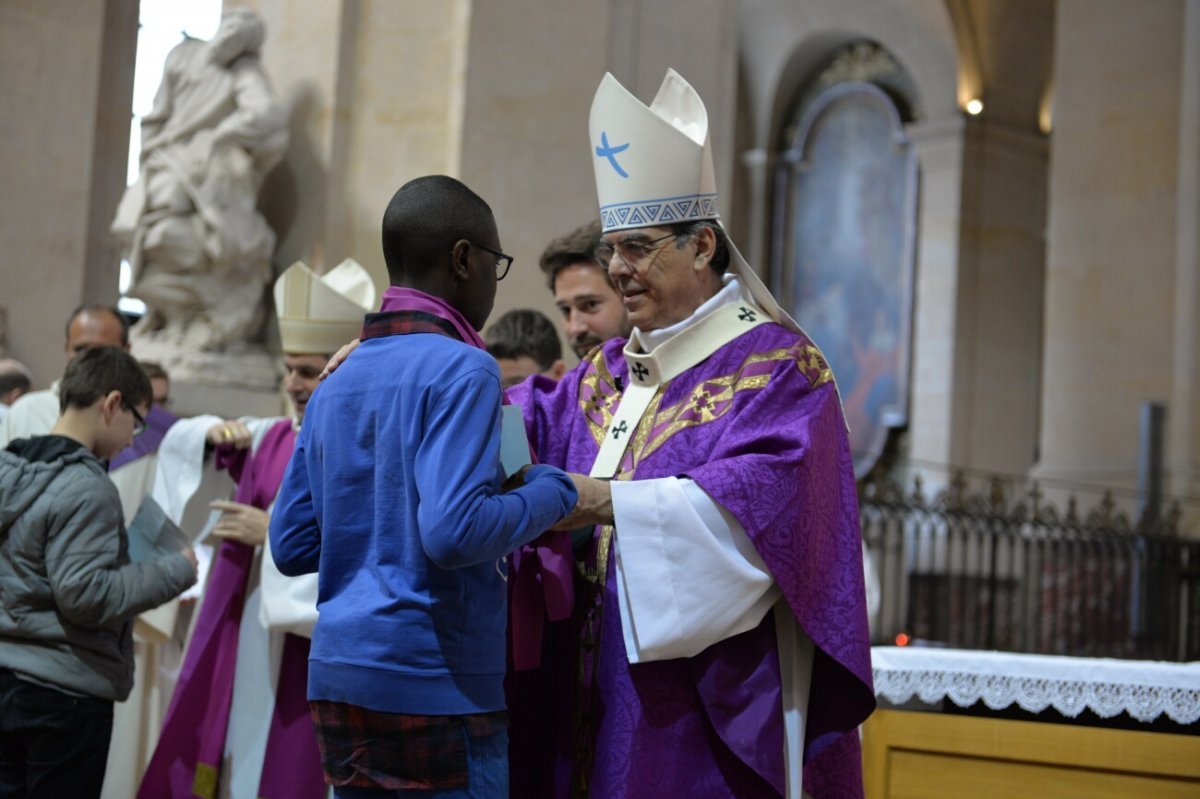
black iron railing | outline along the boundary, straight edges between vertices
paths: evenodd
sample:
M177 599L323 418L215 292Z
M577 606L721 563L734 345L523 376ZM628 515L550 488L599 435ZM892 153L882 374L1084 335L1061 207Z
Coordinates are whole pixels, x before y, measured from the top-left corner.
M987 493L968 493L963 476L956 475L945 490L927 501L918 480L910 493L888 483L866 483L859 489L863 536L880 583L881 603L872 631L876 643L890 643L900 636L957 647L1093 657L1139 658L1183 661L1200 659L1200 541L1177 536L1177 510L1152 526L1132 524L1107 495L1096 511L1080 517L1072 500L1065 515L1043 502L1036 485L1017 501L1009 501L1001 481L993 481Z

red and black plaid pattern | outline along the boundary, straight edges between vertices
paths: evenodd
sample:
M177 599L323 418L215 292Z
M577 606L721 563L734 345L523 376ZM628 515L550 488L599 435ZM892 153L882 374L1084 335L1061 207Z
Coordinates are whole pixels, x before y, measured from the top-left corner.
M438 333L461 341L461 337L450 322L436 315L420 311L402 310L369 314L365 316L364 323L360 336L361 340L386 336L419 333Z
M347 786L393 790L410 789L444 790L468 787L467 739L494 735L509 726L506 711L470 715L428 716L377 712L349 704L327 701L310 701L309 705L327 782L336 787Z

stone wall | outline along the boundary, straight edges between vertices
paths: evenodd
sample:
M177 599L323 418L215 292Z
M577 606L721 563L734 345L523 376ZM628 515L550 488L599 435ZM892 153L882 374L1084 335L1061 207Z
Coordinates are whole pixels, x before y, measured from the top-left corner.
M0 4L0 128L6 156L0 160L0 247L0 304L9 309L9 351L33 370L39 388L58 378L65 366L63 330L69 311L84 301L116 304L119 256L108 235L108 227L125 183L132 100L133 71L137 31L137 0L102 0L80 3L69 0L13 0Z

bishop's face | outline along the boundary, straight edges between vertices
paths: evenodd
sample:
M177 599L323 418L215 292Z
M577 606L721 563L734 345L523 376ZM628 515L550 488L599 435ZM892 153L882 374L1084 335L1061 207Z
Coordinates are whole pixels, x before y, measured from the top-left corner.
M619 294L632 326L644 331L662 329L688 318L701 304L715 293L712 273L706 258L700 257L694 236L675 236L667 228L652 227L611 232L602 236L598 255L608 262L609 275Z

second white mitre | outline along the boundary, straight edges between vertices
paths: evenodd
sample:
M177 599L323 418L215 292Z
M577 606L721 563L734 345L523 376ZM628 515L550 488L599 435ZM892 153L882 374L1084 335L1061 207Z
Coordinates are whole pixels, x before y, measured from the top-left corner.
M301 262L296 262L279 276L274 285L274 298L283 352L290 354L327 354L335 352L343 345L359 336L364 315L376 309L376 286L367 270L351 258L323 274L318 274Z

